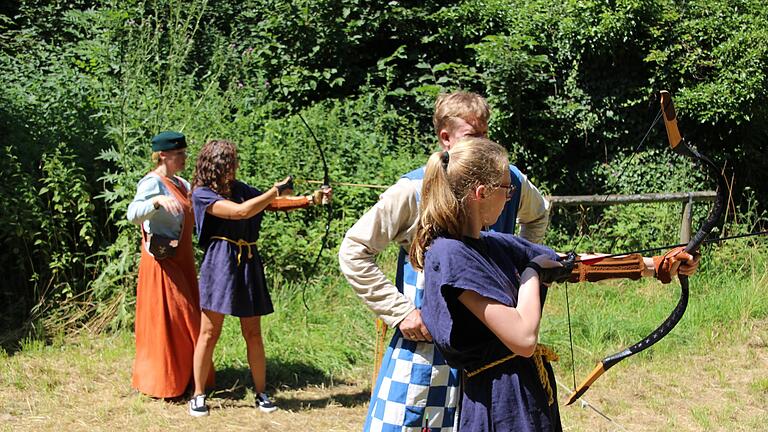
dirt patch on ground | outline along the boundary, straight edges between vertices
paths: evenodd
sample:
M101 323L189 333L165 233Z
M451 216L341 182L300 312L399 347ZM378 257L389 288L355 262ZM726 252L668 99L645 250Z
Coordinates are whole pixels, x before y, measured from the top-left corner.
M370 389L363 378L360 383L348 382L331 386L309 386L299 389L277 389L272 396L281 409L268 415L254 408L252 391L238 383L215 391L209 399L212 415L202 418L193 418L187 415L186 400L172 401L152 399L138 393L130 388L130 372L132 353L124 342L104 338L90 341L83 345L69 345L56 349L50 348L32 353L20 352L13 356L0 359L4 364L0 372L0 392L4 395L0 404L0 430L20 431L89 430L112 431L181 430L344 431L359 430L366 412Z
M82 430L124 431L171 430L355 431L361 429L370 389L363 372L359 380L330 386L309 386L298 389L276 389L274 396L281 409L273 414L260 413L252 404L252 394L242 386L218 390L210 400L212 409L210 417L195 419L187 416L185 402L168 402L147 398L129 389L131 354L108 338L98 338L85 345L71 345L1 358L0 387L3 397L0 406L0 429L13 431ZM564 429L568 431L649 431L744 431L765 430L768 418L768 325L756 323L748 336L737 341L721 335L713 342L714 350L684 355L672 354L642 359L634 358L617 366L600 379L587 394L585 399L605 417L584 406L561 407ZM569 371L558 370L561 383L570 382ZM559 388L561 404L567 391Z
M720 335L713 343L714 350L689 354L673 354L637 361L636 356L608 371L585 395L586 399L613 421L606 420L589 409L562 407L564 429L575 431L669 431L673 430L692 431L747 431L768 430L768 344L768 327L765 322L754 325L747 340L728 340L728 336Z

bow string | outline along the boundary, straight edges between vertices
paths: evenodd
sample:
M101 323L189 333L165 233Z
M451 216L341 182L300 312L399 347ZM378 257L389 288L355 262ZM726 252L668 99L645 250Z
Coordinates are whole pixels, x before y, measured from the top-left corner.
M319 140L310 126L300 112L296 113L310 134L316 146L321 159L323 170L323 181L320 189L330 188L331 183L328 166L323 148ZM333 217L332 201L326 204L327 210L325 228L320 248L310 268L309 272L305 272L306 275L313 275L322 256L323 251L326 247L330 231L331 222ZM302 286L302 301L306 310L310 310L306 301L306 286ZM308 276L304 279L310 278Z
M317 149L322 164L323 172L323 179L321 189L329 188L331 183L329 169L322 144L315 134L311 127L299 110L295 113L309 133ZM305 272L305 280L309 279L309 276L314 274L324 249L326 248L333 216L332 201L326 204L327 210L326 219L323 237L321 241L321 246L308 272ZM288 97L288 91L284 88L281 77L276 82L280 91L284 96ZM310 310L306 301L306 285L302 285L302 302L306 310Z
M717 180L718 186L715 202L708 216L702 225L686 245L685 251L689 253L697 251L702 243L720 220L724 212L728 189L726 181L719 168L708 158L689 145L683 138L677 126L677 118L670 94L666 91L661 91L661 108L670 148L677 153L697 161L708 168ZM615 354L607 356L599 362L583 382L575 388L565 404L570 405L584 394L597 379L613 366L626 359L648 348L663 339L677 324L682 318L687 308L689 296L689 285L688 276L679 274L678 278L680 282L681 292L678 302L674 309L661 325L648 335L629 347Z
M321 189L330 188L331 183L328 166L323 148L319 140L314 133L312 129L300 112L296 113L309 132L316 146L322 162L323 172L323 179ZM320 249L310 269L313 273L317 265L327 244L327 240L330 232L330 227L333 215L332 201L327 204L327 212L325 230Z

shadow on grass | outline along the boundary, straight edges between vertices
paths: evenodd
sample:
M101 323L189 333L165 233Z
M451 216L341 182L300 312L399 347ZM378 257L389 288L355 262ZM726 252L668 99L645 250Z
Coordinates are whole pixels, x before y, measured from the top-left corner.
M369 402L370 392L364 391L350 393L333 389L338 386L353 386L352 382L337 379L314 366L303 362L288 362L276 361L267 359L267 390L273 393L276 388L289 394L291 390L299 390L312 388L311 393L320 397L303 397L283 396L275 398L276 403L283 409L292 410L304 410L322 408L332 405L340 405L344 407L356 407ZM216 385L212 393L213 397L235 401L244 399L249 391L253 393L253 386L250 371L247 367L226 367L216 370ZM323 391L317 389L328 389Z
M25 340L30 340L39 339L44 340L42 336L35 331L35 327L28 322L26 322L14 329L0 329L0 349L4 350L7 356L12 356L21 351L22 351Z
M322 409L331 406L341 406L347 408L352 408L368 404L370 400L370 392L366 391L362 391L350 394L341 392L335 392L330 388L327 396L316 398L286 397L281 397L275 398L276 404L282 409L294 411L307 411L315 409Z

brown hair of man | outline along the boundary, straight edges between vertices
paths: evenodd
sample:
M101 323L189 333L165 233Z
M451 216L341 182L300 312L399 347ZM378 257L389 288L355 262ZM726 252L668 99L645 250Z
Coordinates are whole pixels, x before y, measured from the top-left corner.
M439 94L436 100L433 118L435 133L439 135L440 131L444 129L452 130L455 119L459 118L472 123L479 122L487 126L491 113L490 107L484 97L472 92L461 91Z

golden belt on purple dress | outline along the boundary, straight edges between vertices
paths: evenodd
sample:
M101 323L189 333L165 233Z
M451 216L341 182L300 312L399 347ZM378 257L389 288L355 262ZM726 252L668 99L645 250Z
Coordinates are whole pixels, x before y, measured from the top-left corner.
M243 250L243 247L247 247L248 255L248 259L252 259L253 257L251 246L256 246L257 242L248 242L242 239L234 240L221 236L211 236L210 239L217 239L226 241L235 245L238 247L237 260L237 265L239 266L241 262L241 258Z
M544 361L551 362L559 360L559 357L552 348L542 344L537 344L534 353L532 357L536 366L539 378L548 395L548 404L551 405L554 403L554 396L551 384L546 370L544 366ZM513 353L509 355L485 365L472 371L465 371L466 377L470 378L486 370L519 356Z

